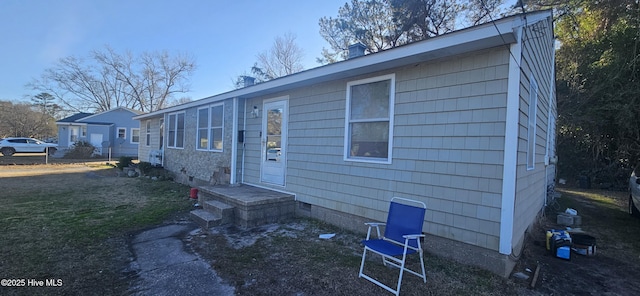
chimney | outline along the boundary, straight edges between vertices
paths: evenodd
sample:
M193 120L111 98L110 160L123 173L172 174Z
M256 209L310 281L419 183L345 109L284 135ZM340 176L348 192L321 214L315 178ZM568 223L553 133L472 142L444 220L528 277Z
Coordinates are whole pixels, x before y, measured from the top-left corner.
M243 86L246 87L251 86L255 84L255 78L250 76L243 76Z
M349 51L348 55L348 59L354 58L357 57L364 56L366 48L367 47L363 44L359 42L358 43L350 45L348 49Z

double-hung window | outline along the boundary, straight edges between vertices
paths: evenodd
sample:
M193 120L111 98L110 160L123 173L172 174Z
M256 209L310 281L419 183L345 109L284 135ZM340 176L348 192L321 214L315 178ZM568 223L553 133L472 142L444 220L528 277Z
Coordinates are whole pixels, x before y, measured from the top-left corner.
M117 131L117 138L126 139L126 128L118 128Z
M138 144L140 141L140 129L138 128L131 128L131 143L136 144Z
M395 74L381 76L347 83L346 115L344 159L350 161L376 162L383 163L391 163L393 131L394 97L395 89Z
M219 151L223 151L223 126L224 108L223 104L218 104L198 109L198 115L197 138L196 148L200 150Z
M184 141L185 119L185 115L184 111L179 113L168 114L168 124L167 128L168 132L167 147L174 148L184 148Z

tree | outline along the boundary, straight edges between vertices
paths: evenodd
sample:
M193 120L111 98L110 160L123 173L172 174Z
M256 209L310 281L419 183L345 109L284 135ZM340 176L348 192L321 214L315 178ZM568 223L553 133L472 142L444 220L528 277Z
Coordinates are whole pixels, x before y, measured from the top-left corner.
M56 99L55 97L48 93L40 93L31 99L33 107L41 113L48 116L52 118L60 119L62 118L60 115L63 110L59 105L55 103Z
M598 183L618 184L622 187L630 168L640 157L640 17L640 8L637 0L606 0L602 1L572 0L556 3L549 1L534 1L523 5L520 9L553 8L557 17L555 33L561 45L556 54L558 118L558 140L559 172L560 176L568 177L585 174L596 179Z
M55 119L47 114L34 109L33 105L26 103L21 103L15 104L9 101L0 101L0 138L7 136L24 137L47 137L56 134L57 130L56 131Z
M255 82L258 83L270 80L302 71L304 67L301 62L303 55L303 51L295 42L296 36L291 33L286 33L283 37L279 36L275 38L271 48L257 55L258 60L252 67L249 74L244 74L237 77L234 83L236 88L240 88L244 86L244 77L250 77L255 78Z
M466 16L466 20L468 25L473 26L491 21L501 17L502 11L499 7L505 2L502 0L472 0L467 2L465 6Z
M348 46L359 42L366 45L368 53L373 53L450 32L456 29L456 24L465 25L465 19L471 26L488 21L499 14L502 0L445 1L441 0L353 0L339 9L337 18L323 17L319 22L321 36L328 42L331 49L322 49L322 58L318 58L318 63L331 63L341 60L346 59Z
M347 3L339 9L337 18L327 17L321 18L319 22L321 36L328 42L332 52L325 48L322 50L322 57L317 60L321 63L332 63L337 61L346 59L348 46L359 42L365 45L369 52L375 52L401 45L408 42L407 32L402 30L402 24L393 16L401 14L399 11L394 11L390 1L386 0L352 0L351 4Z
M295 42L296 36L291 33L286 33L285 35L276 37L272 46L270 49L261 53L257 56L258 59L257 66L264 75L265 79L273 79L302 71L304 68L301 62L303 55L303 51Z
M40 79L33 80L28 86L35 90L49 93L74 111L91 110L98 112L105 111L121 106L146 112L154 111L165 107L176 93L189 92L188 79L195 69L195 63L192 58L186 55L179 55L172 57L166 52L144 53L135 58L129 51L123 54L115 52L110 46L102 50L94 50L88 59L71 56L61 59L51 68L45 70Z

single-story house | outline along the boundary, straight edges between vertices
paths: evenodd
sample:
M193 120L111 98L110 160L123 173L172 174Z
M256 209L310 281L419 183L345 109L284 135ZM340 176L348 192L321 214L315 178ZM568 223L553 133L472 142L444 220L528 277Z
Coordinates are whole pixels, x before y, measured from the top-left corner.
M140 123L141 134L139 160L157 162L178 175L177 179L189 184L211 182L216 174L226 173L230 184L246 184L294 194L298 212L355 230L364 231L361 221L385 221L390 197L399 196L424 201L428 207L424 226L428 251L462 260L505 276L510 273L522 249L526 232L539 216L546 202L547 188L553 186L555 177L555 122L557 117L555 93L553 16L551 11L539 11L512 16L373 54L356 56L350 59L135 117Z
M78 141L90 142L96 149L95 153L102 156L110 156L115 157L126 156L137 157L138 153L138 144L140 140L140 123L132 117L142 114L141 112L123 107L119 107L96 114L88 113L78 113L57 121L59 150L64 151L72 148Z

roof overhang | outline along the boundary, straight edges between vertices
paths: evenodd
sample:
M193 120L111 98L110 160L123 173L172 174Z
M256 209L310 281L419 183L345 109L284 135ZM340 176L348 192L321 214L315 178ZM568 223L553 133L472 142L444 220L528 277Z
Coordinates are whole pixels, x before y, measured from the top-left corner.
M551 16L551 11L538 12L504 18L496 21L464 29L395 48L315 68L247 87L208 97L195 101L145 114L134 116L133 120L141 120L160 116L166 113L182 110L236 97L243 98L249 98L268 95L291 89L303 87L325 82L347 78L404 66L426 62L456 55L499 46L509 46L519 40L516 29L526 23L533 23Z

